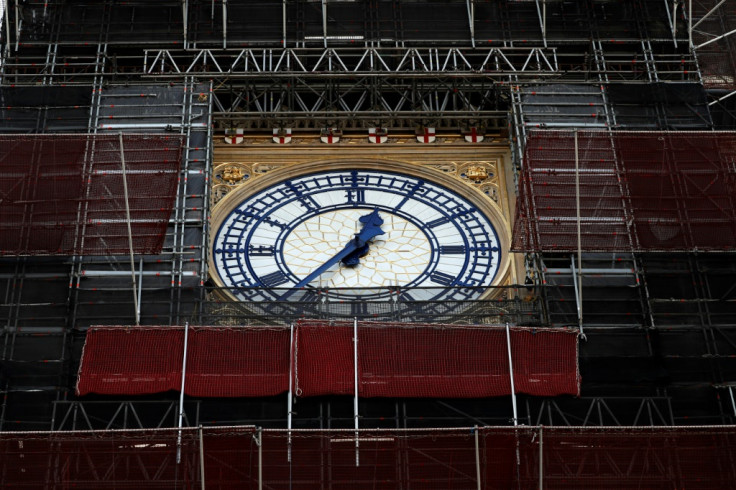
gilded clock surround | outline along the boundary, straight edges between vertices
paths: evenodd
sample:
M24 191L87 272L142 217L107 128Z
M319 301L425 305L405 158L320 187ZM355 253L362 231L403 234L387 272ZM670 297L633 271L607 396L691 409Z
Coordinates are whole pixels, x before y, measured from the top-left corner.
M467 198L494 222L503 253L494 285L515 284L517 277L513 254L508 253L510 241L510 217L513 204L508 201L508 184L504 164L509 161L507 145L494 143L468 144L460 139L438 138L439 143L421 144L412 138L396 139L380 146L360 139L342 139L339 144L327 145L314 138L294 138L291 144L281 145L263 137L246 137L242 145L217 144L215 148L211 198L213 202L212 229L216 229L226 216L239 202L283 180L322 171L347 170L369 170L394 171L433 181ZM218 283L217 273L211 276Z

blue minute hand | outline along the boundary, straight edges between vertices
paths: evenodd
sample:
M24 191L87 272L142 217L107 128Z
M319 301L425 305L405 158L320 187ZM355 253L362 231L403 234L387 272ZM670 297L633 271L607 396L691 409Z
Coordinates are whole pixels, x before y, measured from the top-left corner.
M380 227L383 223L376 208L371 214L360 217L359 221L364 225L360 232L356 234L344 248L336 254L298 283L292 289L281 296L281 300L287 299L297 289L304 287L339 262L352 254L358 250L364 248L369 240L379 235L384 234Z

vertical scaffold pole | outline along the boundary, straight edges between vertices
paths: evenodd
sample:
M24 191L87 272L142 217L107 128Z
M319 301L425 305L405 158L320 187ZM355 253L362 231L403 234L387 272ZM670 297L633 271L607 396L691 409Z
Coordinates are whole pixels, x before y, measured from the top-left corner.
M263 486L262 457L263 432L263 429L259 427L256 432L257 436L256 438L256 442L258 449L258 490L262 490Z
M688 11L688 24L689 22L688 30L689 48L691 51L691 55L692 53L693 46L692 35L693 24L692 19L692 0L689 0Z
M204 459L203 436L203 429L201 423L199 426L199 448L200 470L200 476L201 490L205 490L205 466Z
M576 297L578 308L578 325L581 337L583 334L583 319L582 288L582 254L581 231L580 189L579 168L579 149L578 132L576 128L574 132L575 169L576 208L577 240L577 258L578 262L577 279L577 297Z
M538 474L539 472L538 479L538 490L543 490L544 479L543 478L543 472L544 468L543 461L543 426L539 426L539 461Z
M477 489L482 490L481 479L480 455L479 452L479 428L476 424L474 427L475 443L475 459L476 467Z
M127 177L126 165L125 161L123 137L122 132L119 135L120 154L122 174L123 188L125 203L126 219L128 238L130 261L133 288L134 310L136 326L140 325L140 313L138 305L137 280L136 277L131 223Z
M514 426L518 426L517 408L517 404L515 390L512 356L510 334L510 329L508 321L505 326L506 328L506 332L507 346L509 366L510 375L511 395L512 399L513 419Z
M19 10L19 0L16 0L14 9L15 13L15 29L16 33L15 51L17 52L19 48L19 44L21 29ZM11 15L8 10L5 15Z
M189 326L187 321L184 328L184 337L183 358L179 405L178 430L176 463L179 464L181 460L182 427L183 426L184 406L184 395L186 371L188 343L188 336Z
M227 49L227 0L222 0L222 23L223 45L223 49Z
M323 44L326 49L328 45L327 38L328 38L327 31L327 0L322 0L322 16L323 38Z
M295 367L294 335L294 326L293 322L290 326L290 352L289 375L289 389L287 395L287 430L288 428L287 437L287 461L291 463L291 448L292 442L291 438L292 420L293 389L293 383Z
M10 13L10 0L4 0L5 10L4 8L5 28L5 37L6 53L4 54L10 55L10 49L11 45L10 40L10 19L9 21Z
M355 466L359 467L359 421L358 392L358 321L356 316L354 319L354 339L353 337L354 345L354 418L355 440Z
M182 9L183 31L183 45L184 49L188 49L188 0L182 0Z
M286 49L287 27L287 11L286 0L282 0L282 47Z

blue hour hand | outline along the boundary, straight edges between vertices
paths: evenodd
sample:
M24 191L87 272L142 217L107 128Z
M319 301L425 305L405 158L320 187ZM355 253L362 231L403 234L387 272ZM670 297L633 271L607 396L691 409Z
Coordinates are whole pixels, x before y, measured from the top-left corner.
M295 285L292 289L281 296L281 300L287 299L296 290L304 287L336 264L341 261L347 265L357 265L359 262L359 258L367 253L368 249L368 242L375 237L384 234L380 227L383 223L383 219L379 216L377 208L374 211L367 215L360 217L359 220L363 225L361 231L354 236L344 248Z

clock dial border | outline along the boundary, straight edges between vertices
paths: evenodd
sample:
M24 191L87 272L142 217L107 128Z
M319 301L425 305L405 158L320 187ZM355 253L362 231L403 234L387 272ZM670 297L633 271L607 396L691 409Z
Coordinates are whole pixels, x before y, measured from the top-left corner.
M509 238L508 225L499 206L490 200L480 192L463 184L435 169L399 162L337 159L320 161L272 172L250 185L240 187L225 196L215 207L212 213L209 242L209 259L210 277L218 287L223 288L228 298L241 302L245 299L229 289L236 289L222 278L215 262L215 241L221 228L228 218L247 200L274 186L282 184L287 181L325 172L352 171L371 171L389 174L400 174L412 179L423 180L455 195L473 206L487 218L495 235L499 248L500 261L495 270L494 279L490 285L483 284L490 289L472 299L482 299L494 295L492 287L503 283L507 277L510 267ZM426 223L418 222L409 215L398 213L393 214L409 220L424 231ZM320 208L317 213L308 211L297 221L302 222L310 216L325 212L328 208ZM277 298L267 295L247 299L256 300L272 301ZM354 209L359 207L342 204L334 206L335 209L346 208ZM433 257L429 267L436 267L438 260ZM281 241L290 231L281 230L280 235ZM433 255L438 253L437 244L432 243ZM370 295L366 296L361 295L361 299L370 299ZM277 267L283 273L283 263ZM277 257L273 260L283 261L282 257ZM427 237L430 241L435 238Z

